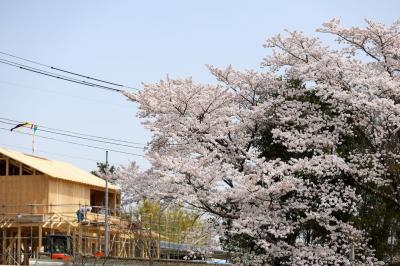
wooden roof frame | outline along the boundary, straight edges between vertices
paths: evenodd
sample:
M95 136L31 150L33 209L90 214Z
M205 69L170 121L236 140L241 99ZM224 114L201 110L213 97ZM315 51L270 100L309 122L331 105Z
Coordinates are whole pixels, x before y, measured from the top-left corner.
M83 184L88 185L99 188L101 190L105 188L105 181L99 177L73 166L63 162L52 160L45 158L13 151L0 147L0 160L6 160L7 162L11 159L20 163L20 175L22 175L23 167L25 166L31 169L33 169L33 173L42 173L52 178L60 179L64 180ZM116 192L121 189L117 186L109 183L109 189Z

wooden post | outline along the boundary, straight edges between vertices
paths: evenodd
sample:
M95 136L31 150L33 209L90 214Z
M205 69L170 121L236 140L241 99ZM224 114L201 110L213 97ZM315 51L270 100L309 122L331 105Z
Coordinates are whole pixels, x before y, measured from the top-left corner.
M73 257L75 257L76 253L76 230L74 227L73 231L72 240L72 245L73 245L72 249Z
M159 210L158 219L158 229L157 244L157 259L160 259L160 233L161 225L160 227L161 219L161 213Z
M15 249L16 241L15 241L17 236L15 235L14 237L14 233L11 233L11 234L13 237L12 241L10 238L10 242L8 248L8 254L7 261L6 265L11 264L11 260L13 264L14 262L15 264L15 258L13 262L11 259L12 258L14 258L16 253L15 254Z
M42 227L41 223L38 227L38 239L37 254L36 258L38 259L40 258L40 254L39 256L41 250L42 244Z
M100 230L98 230L97 235L97 241L95 253L98 252L102 251L101 244L101 237Z
M87 254L88 238L87 238L85 230L82 230L82 252L83 254Z
M113 202L114 206L114 216L117 216L117 208L116 210L117 206L117 203L116 205L117 201L116 192L113 194L113 200L114 204Z
M113 239L113 242L115 243L112 244L114 252L113 251L114 256L118 256L119 252L119 250L118 243L119 245L118 238L118 233L115 233L115 235Z
M117 257L121 256L121 236L122 235L118 234L117 243Z
M18 225L17 232L17 256L16 260L19 265L21 264L21 227L22 226Z
M149 234L148 255L151 260L152 256L152 247L153 243L152 230L152 217L150 214L149 220L150 218L149 224L150 222L150 226L149 230L150 228Z
M133 241L131 237L130 236L129 243L129 257L132 258L134 257L133 252L133 247L132 243Z
M130 252L130 257L133 258L135 257L134 250L135 252L134 247L134 239L131 238L130 241L130 250L131 254Z
M10 159L6 158L6 176L9 176L9 160Z
M133 238L132 241L132 257L135 258L136 256L136 241L137 243L136 238Z
M131 257L131 241L130 236L129 238L124 241L126 241L125 243L126 257L129 258Z
M145 251L146 247L145 245L145 241L144 237L142 237L141 242L141 258L145 258Z
M4 228L3 227L2 234L2 264L7 264L6 259L7 256L6 255L7 236L7 230Z
M78 253L81 254L82 254L82 239L83 241L82 236L82 228L80 225L79 227L78 235L79 233L78 238Z
M24 250L24 254L23 252L24 256L23 265L29 265L28 246L28 240L24 238L22 242L22 243Z
M108 254L109 256L113 256L112 252L114 252L115 247L112 245L114 245L114 241L115 239L112 233L113 232L109 232L109 236L107 241L109 242L107 242L108 248Z
M12 256L14 257L15 255L15 248L17 236L14 236L13 232L11 231L10 230L10 235L7 248L5 249L7 250L6 253L7 253L6 262L7 265L16 262L13 260L11 260Z
M120 256L120 248L121 246L120 243L121 245L120 240L120 236L121 235L117 234L116 239L116 256Z
M91 236L88 231L88 229L87 229L85 234L86 238L86 243L85 254L92 254L92 249L91 251L92 245L91 246L92 241Z
M113 235L112 241L110 238L110 246L109 244L110 249L112 252L111 254L114 256L116 256L116 251L117 247L116 246L117 235L115 232Z

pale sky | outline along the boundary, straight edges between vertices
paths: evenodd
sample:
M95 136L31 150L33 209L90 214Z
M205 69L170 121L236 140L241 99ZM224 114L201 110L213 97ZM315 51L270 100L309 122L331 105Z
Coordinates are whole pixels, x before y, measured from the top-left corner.
M399 18L400 1L379 0L339 1L294 0L280 1L209 1L80 1L30 1L2 0L0 4L0 51L13 54L49 65L142 89L142 83L156 82L168 75L174 78L192 76L196 82L216 83L208 72L205 63L223 67L230 64L239 69L259 69L262 58L267 52L262 46L266 38L287 29L298 30L315 35L315 31L322 23L335 17L341 19L344 25L364 25L363 19L367 18L388 24ZM145 130L136 116L138 106L129 102L120 94L96 89L35 74L0 64L0 117L21 121L30 121L50 127L106 137L122 139L145 143L150 140L151 134ZM36 138L37 155L68 162L87 170L95 169L95 161L103 161L106 155L104 151ZM31 137L0 130L0 147L29 153L31 148ZM145 168L150 166L144 158L110 152L110 164L123 165L136 160L140 166ZM129 152L143 154L142 150L114 147ZM68 140L68 137L47 135L39 129L38 134ZM106 146L82 140L70 140L91 145ZM0 127L10 128L10 125L0 124ZM0 58L9 59L3 54Z

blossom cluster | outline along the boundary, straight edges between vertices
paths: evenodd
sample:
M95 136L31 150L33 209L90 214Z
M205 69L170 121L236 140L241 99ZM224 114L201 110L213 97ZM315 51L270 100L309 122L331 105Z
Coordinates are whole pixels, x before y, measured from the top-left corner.
M376 194L384 186L390 193L385 195L399 205L400 166L399 149L400 131L400 21L388 27L368 20L365 28L341 28L339 21L335 19L324 24L318 32L331 34L337 38L339 48L326 47L318 37L309 37L300 32L290 31L269 38L264 45L273 52L262 61L263 70L236 71L232 66L222 69L209 65L210 72L219 80L217 85L197 84L190 79L172 79L168 77L156 84L144 84L144 89L136 94L124 93L129 99L138 103L143 124L154 134L147 155L152 165L151 174L140 175L132 168L133 178L126 180L135 196L145 192L147 197L160 197L185 203L229 222L224 229L231 235L247 235L262 252L258 254L248 254L255 262L276 261L290 265L349 265L353 263L363 265L378 265L372 249L368 247L365 232L354 225L348 217L357 216L357 208L362 200L357 191L359 187Z

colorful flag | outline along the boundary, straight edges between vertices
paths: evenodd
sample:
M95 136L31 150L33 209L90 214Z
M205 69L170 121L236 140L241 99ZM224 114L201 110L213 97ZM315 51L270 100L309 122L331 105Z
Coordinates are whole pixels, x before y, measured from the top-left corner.
M18 124L14 127L11 129L9 130L12 131L20 127L31 127L32 129L33 123L27 122L23 122L25 123Z
M38 126L31 122L26 122L18 124L16 126L10 129L10 131L14 131L12 130L22 127L26 127L31 129L32 145L32 153L34 153L35 147L35 135L38 128Z

